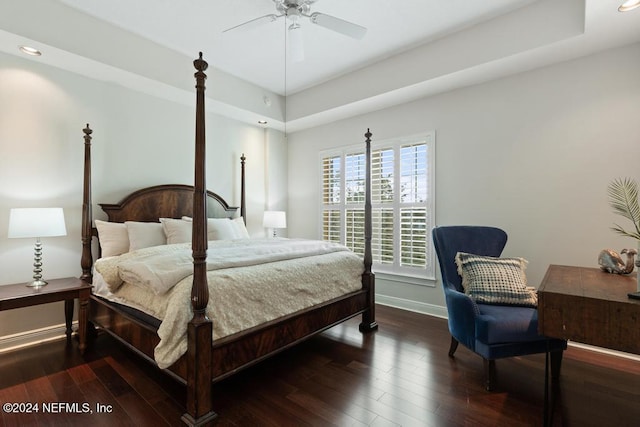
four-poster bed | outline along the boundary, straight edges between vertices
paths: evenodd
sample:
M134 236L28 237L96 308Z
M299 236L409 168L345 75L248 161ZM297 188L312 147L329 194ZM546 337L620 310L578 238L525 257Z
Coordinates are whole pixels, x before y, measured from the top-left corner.
M366 138L367 175L365 214L365 244L364 267L361 259L357 289L220 338L212 338L215 333L212 324L217 316L207 316L210 289L207 274L207 218L232 218L237 216L237 208L230 207L220 196L206 190L205 169L205 125L204 96L207 63L200 57L194 61L196 82L195 182L193 187L185 185L161 185L136 191L123 199L119 204L104 204L100 205L107 214L109 222L120 223L129 221L156 222L161 218L180 218L187 216L192 218L191 243L193 266L190 299L193 315L187 326L187 352L165 370L187 386L186 411L182 420L189 425L201 425L215 418L212 401L211 384L324 330L362 313L361 332L376 330L374 298L374 276L372 272L371 237L370 147L371 134L367 129ZM89 320L97 327L109 333L130 348L147 359L154 361L154 350L160 341L158 334L158 320L142 315L136 315L136 311L96 295L91 296ZM92 283L94 275L94 264L91 249L92 237L98 235L93 227L91 187L91 149L92 131L88 124L84 131L84 184L82 218L82 280ZM245 156L241 156L242 189L240 215L246 219L244 184Z

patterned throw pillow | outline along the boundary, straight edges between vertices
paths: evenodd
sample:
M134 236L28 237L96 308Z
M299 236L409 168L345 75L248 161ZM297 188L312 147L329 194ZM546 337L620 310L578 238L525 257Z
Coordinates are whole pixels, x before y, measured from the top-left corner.
M499 258L475 255L461 252L457 252L455 259L458 268L458 272L462 278L462 285L466 294L479 303L514 305L537 307L537 293L535 288L528 287L524 270L527 264L526 260L522 258Z

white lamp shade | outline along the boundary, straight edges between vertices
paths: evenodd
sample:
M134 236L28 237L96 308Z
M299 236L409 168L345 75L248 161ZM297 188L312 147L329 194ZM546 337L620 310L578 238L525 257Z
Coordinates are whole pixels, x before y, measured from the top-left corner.
M265 211L263 218L263 228L286 228L286 213L283 211Z
M14 208L10 210L8 238L32 238L60 236L66 235L66 230L63 211L63 208Z

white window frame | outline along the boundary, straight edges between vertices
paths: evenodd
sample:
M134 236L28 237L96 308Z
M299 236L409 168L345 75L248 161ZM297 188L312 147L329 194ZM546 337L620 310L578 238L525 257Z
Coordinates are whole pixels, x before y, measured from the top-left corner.
M400 208L409 208L413 206L425 207L427 213L426 228L426 268L416 268L399 266L398 255L393 265L385 264L379 264L374 260L373 269L375 273L391 278L398 276L419 279L411 283L426 284L422 279L435 280L435 255L431 238L431 230L435 225L435 130L414 135L372 142L372 151L390 148L394 149L394 199L392 203L376 203L372 201L372 209L381 208L393 208L394 213L394 254L400 254L400 240L399 236L401 219ZM321 151L319 156L320 172L320 205L319 238L323 240L323 220L324 212L328 210L336 210L340 212L340 242L345 245L346 237L346 213L348 209L364 208L364 204L346 204L346 181L345 177L346 163L346 156L364 152L365 146L361 143L340 148ZM427 160L427 200L423 203L401 203L400 196L401 191L400 166L399 156L401 147L416 144L425 141L427 148L426 152ZM327 157L340 157L340 202L333 204L325 204L323 199L324 161Z

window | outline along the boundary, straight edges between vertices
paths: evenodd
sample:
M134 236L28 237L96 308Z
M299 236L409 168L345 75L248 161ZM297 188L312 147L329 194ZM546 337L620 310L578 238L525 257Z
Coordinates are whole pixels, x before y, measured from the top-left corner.
M434 257L432 253L429 234L434 222L434 133L417 137L401 138L395 140L372 144L372 243L374 270L378 272L432 278L434 274ZM356 253L364 254L365 150L364 145L321 153L322 171L322 239L344 244Z

